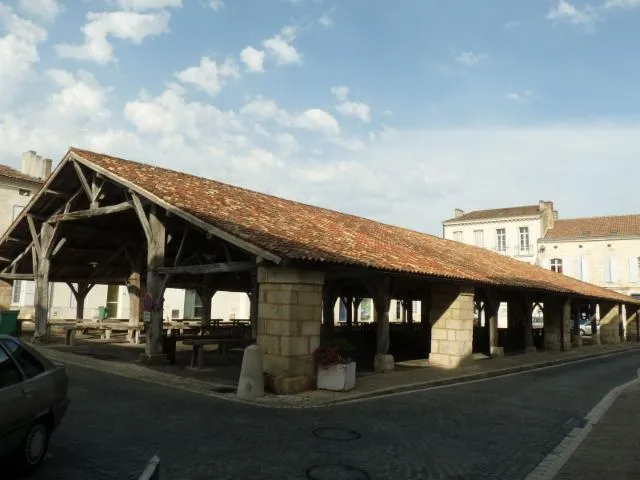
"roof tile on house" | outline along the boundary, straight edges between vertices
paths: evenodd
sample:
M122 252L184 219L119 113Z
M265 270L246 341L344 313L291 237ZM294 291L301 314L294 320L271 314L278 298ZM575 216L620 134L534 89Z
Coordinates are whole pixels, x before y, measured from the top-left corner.
M494 209L480 210L468 212L465 213L460 216L446 220L442 223L463 221L484 220L498 218L505 218L529 216L540 215L540 209L539 205L529 205L527 206L520 206Z
M636 236L640 236L640 215L623 215L619 216L608 216L572 219L556 220L553 228L548 230L544 236L544 240L594 238Z
M43 185L43 180L23 173L11 167L4 165L0 164L0 177L10 178L8 179L23 181L36 184Z
M237 187L192 175L83 150L72 148L71 153L83 161L135 186L152 200L154 196L211 225L282 258L306 261L359 266L368 268L453 279L491 285L516 286L552 292L571 293L591 297L633 302L629 297L482 249L418 232Z

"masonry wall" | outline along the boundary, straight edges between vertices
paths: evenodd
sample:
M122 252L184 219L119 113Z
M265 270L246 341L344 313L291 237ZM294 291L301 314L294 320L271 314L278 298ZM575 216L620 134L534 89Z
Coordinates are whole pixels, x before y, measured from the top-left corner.
M612 303L600 303L600 310L601 319L600 324L600 339L602 344L611 344L620 343L620 325L619 305Z
M472 360L473 340L473 334L474 290L472 286L460 285L433 285L431 292L432 309L431 313L432 329L431 352L429 356L429 364L445 368L454 368L464 363Z
M258 319L258 343L263 353L263 369L266 375L267 385L278 393L294 393L315 387L316 372L312 354L320 344L320 335L322 316L322 292L324 277L322 273L278 267L260 267L258 272L259 292Z

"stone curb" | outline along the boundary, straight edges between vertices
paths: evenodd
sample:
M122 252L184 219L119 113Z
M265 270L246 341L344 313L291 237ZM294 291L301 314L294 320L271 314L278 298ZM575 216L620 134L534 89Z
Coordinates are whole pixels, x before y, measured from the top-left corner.
M380 388L374 391L351 395L345 398L302 404L280 402L272 396L272 401L250 400L240 399L234 394L223 394L212 391L216 388L230 388L228 385L181 377L170 373L154 371L135 364L113 363L88 357L80 360L76 354L40 346L37 348L51 360L138 380L157 385L174 388L223 400L257 407L281 409L305 409L326 407L371 400L382 397L447 386L452 386L546 368L633 352L640 350L640 345L617 349L613 351L595 353L568 358L527 364L442 379L417 382L400 386Z

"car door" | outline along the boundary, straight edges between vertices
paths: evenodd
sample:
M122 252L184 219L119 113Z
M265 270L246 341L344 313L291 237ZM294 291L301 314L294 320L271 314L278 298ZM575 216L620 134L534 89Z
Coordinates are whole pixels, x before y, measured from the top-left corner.
M22 436L21 427L26 420L25 416L26 414L23 410L24 402L23 385L25 380L23 374L7 351L0 344L0 457L10 453L18 446Z
M47 413L54 402L54 388L52 376L47 374L46 367L32 354L15 340L6 338L0 340L0 342L5 348L21 370L25 378L22 384L22 403L23 409L21 416L26 419L27 424Z

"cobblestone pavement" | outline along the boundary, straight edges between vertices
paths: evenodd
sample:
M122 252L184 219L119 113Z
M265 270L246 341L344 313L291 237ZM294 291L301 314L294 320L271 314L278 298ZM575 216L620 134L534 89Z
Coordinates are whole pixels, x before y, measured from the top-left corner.
M222 401L218 399L77 367L70 367L72 406L51 443L51 456L35 480L135 479L151 456L157 452L162 458L162 480L289 479L434 479L507 480L524 478L611 388L633 378L640 363L640 352L631 352L615 356L493 380L320 409L270 409ZM323 436L350 435L346 432L319 429L328 428L352 430L361 436L353 441L319 438ZM354 468L321 466L328 464L346 465Z
M638 431L640 427L640 411L637 407L640 403L640 382L625 390L581 444L555 478L557 480L571 480L575 479L588 480L614 479L619 480L635 480L640 478L640 458L638 454Z

